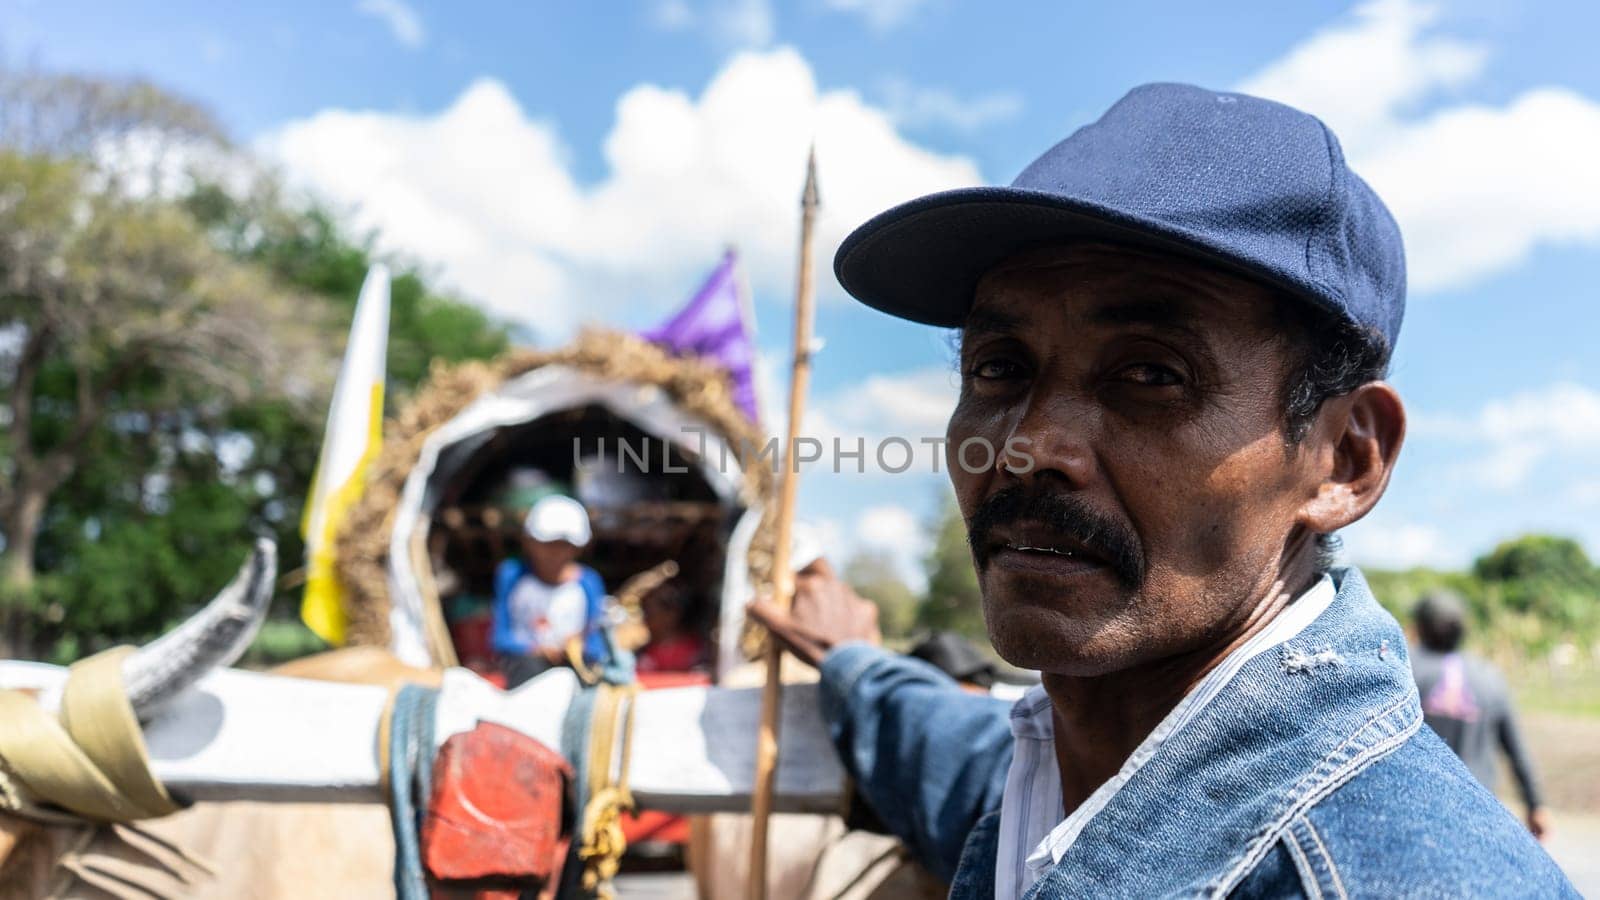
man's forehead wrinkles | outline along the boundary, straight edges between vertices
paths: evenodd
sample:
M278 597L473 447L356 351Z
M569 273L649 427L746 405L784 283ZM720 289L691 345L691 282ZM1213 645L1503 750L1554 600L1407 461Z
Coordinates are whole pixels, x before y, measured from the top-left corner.
M1186 304L1223 302L1234 297L1267 296L1268 290L1252 279L1179 258L1131 253L1119 259L1109 253L1076 259L1042 259L1004 263L990 270L980 281L977 292L978 306L1003 306L1034 302L1047 294L1063 301L1074 298L1109 299L1164 299Z
M1184 296L1169 296L1162 292L1147 292L1140 294L1093 299L1078 305L1078 310L1052 310L1053 314L1065 313L1089 326L1139 326L1197 335L1203 314L1204 299ZM1009 304L1000 302L974 307L961 327L964 338L986 334L1012 334L1029 330L1047 311L1032 304L1033 309L1008 309Z
M1178 330L1193 331L1192 326L1199 320L1200 315L1194 304L1188 300L1162 296L1137 296L1101 301L1095 304L1088 317L1092 323L1104 325L1145 325Z
M1025 317L1019 314L986 307L976 307L969 313L962 325L962 334L968 336L987 333L1011 333L1021 330L1025 325Z
M1159 280L1193 290L1228 289L1243 283L1254 284L1252 278L1197 260L1144 248L1099 243L1042 248L1019 254L1002 261L985 273L984 280L1015 278L1052 277Z

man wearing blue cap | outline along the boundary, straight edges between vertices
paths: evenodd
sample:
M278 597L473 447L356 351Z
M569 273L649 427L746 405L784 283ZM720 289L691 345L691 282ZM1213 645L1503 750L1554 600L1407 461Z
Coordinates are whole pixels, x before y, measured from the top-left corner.
M1403 316L1405 277L1400 231L1376 194L1345 165L1338 141L1319 120L1275 102L1181 85L1146 85L1047 152L1007 187L960 190L925 197L876 216L845 240L834 265L842 285L862 302L905 319L961 329L961 395L948 426L949 470L967 524L992 644L1009 663L1041 671L1043 684L1013 706L963 693L933 668L853 640L873 630L857 596L829 577L801 578L790 615L756 603L751 611L822 672L824 711L841 755L869 805L960 898L1117 897L1576 896L1552 860L1424 725L1401 631L1354 569L1332 568L1333 533L1365 516L1383 495L1404 438L1405 409L1384 378Z

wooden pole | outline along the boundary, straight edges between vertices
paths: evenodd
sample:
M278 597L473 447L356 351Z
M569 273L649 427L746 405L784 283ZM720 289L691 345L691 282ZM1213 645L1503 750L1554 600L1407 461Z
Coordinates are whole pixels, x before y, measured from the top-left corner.
M805 185L801 202L802 215L797 282L793 357L789 395L787 433L782 455L784 462L776 514L773 560L774 604L786 610L792 601L794 582L790 561L790 544L799 477L794 451L802 421L811 365L813 302L813 238L815 214L819 204L813 146L808 157ZM768 827L776 781L781 699L781 649L770 637L766 655L766 679L763 689L752 800L752 831L750 863L746 896L752 900L765 900L767 893L767 868Z

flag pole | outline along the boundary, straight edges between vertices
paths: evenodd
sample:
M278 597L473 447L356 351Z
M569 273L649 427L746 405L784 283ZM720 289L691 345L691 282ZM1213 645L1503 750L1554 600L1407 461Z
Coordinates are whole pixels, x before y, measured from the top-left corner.
M808 155L805 185L801 201L801 228L797 282L793 355L789 395L787 431L782 458L784 462L775 520L775 539L773 555L773 602L781 609L787 609L793 598L794 580L790 565L790 545L798 483L798 463L793 454L801 425L811 365L814 286L812 277L814 224L819 201L816 179L815 146ZM781 648L769 637L766 655L766 678L763 688L752 801L752 836L747 899L764 900L767 895L767 862L768 828L776 780L781 698Z

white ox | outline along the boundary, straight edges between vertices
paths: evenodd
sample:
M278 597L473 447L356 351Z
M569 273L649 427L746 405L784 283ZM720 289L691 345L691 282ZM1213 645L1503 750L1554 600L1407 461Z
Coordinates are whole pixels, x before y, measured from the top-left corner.
M126 659L122 679L142 725L153 773L173 794L202 804L140 834L123 835L134 846L162 834L209 850L221 878L256 896L279 896L265 877L275 870L294 896L387 896L392 844L372 842L375 830L386 832L377 745L391 680L438 680L440 692L434 731L436 744L483 721L500 723L558 748L564 715L580 686L570 670L555 670L507 693L462 668L437 672L406 667L380 653L336 676L380 684L344 683L225 668L244 651L265 613L273 576L273 548L264 541L233 583L194 618ZM628 764L632 791L642 807L681 813L746 811L753 784L759 689L682 688L644 692L633 700L634 732ZM845 777L825 734L815 685L794 685L785 690L776 808L796 812L837 812L843 804ZM87 838L57 830L33 833L36 853L6 855L30 832L17 819L0 818L0 896L48 895L60 853L85 849ZM32 691L46 708L58 704L67 671L57 666L0 660L0 687ZM310 857L242 860L237 851L273 845L268 829L313 846ZM257 809L264 802L307 813L297 818L266 817L241 828L226 828L232 810ZM89 873L115 888L141 876L114 860ZM165 850L145 843L149 856L160 860ZM215 895L218 882L211 882L204 895Z

